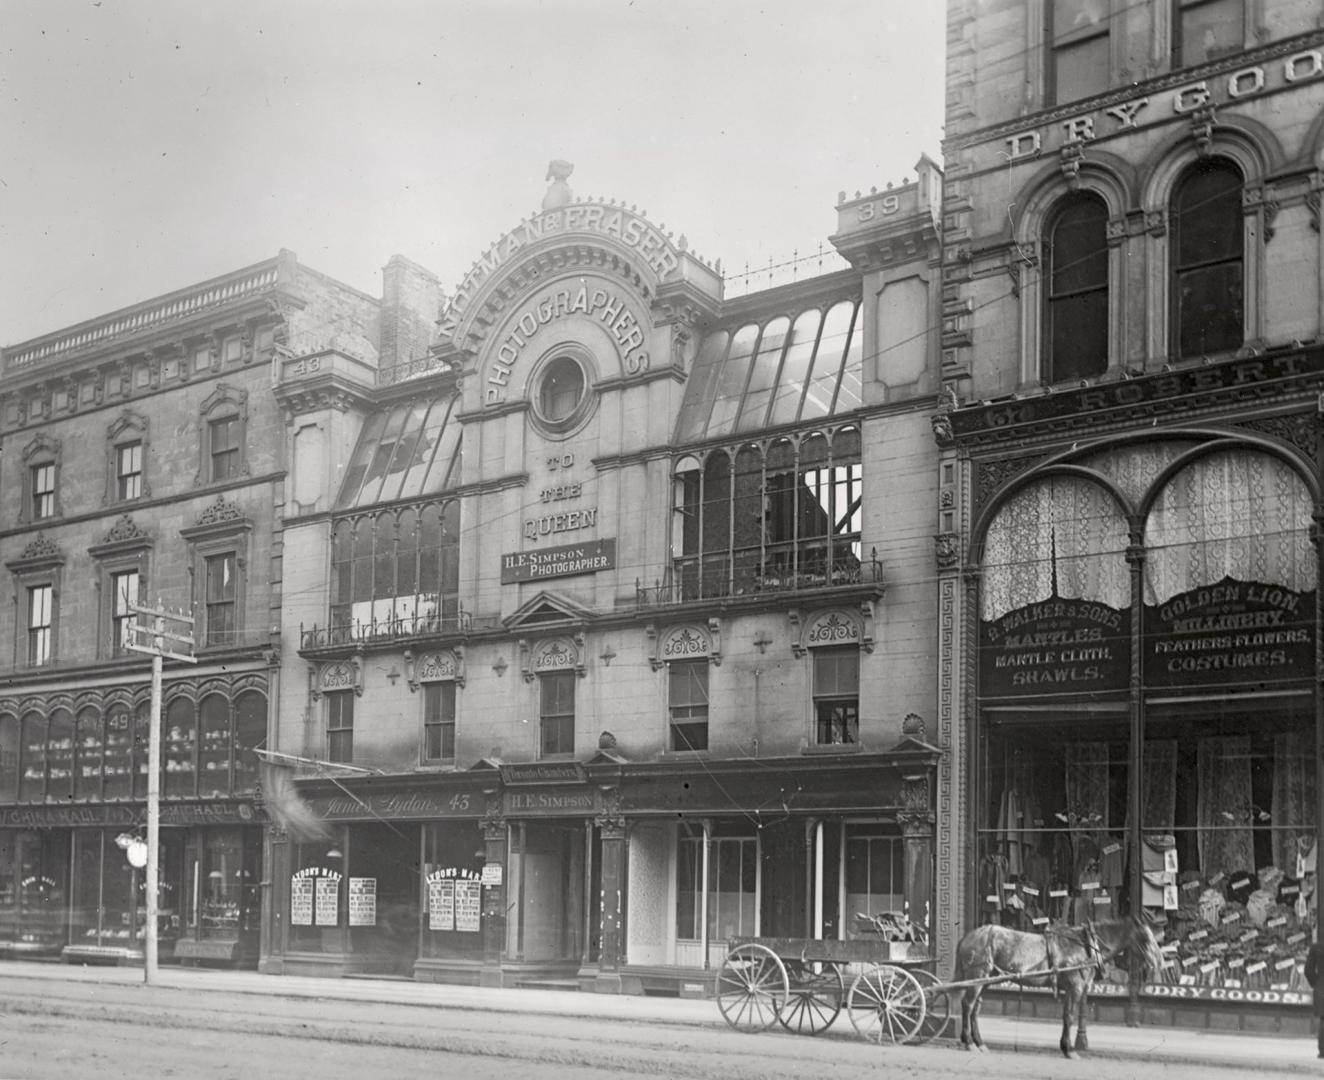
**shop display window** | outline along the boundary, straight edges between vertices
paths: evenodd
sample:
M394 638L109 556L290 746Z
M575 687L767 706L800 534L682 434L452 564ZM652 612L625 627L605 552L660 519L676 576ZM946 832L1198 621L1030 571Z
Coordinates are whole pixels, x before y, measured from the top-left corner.
M403 822L370 823L350 826L348 859L344 860L346 880L344 894L350 950L366 959L373 969L398 974L411 974L419 952L420 880L420 826ZM474 878L457 878L455 915L462 925L469 926L481 907L481 889Z
M329 839L295 844L292 851L292 868L289 895L289 947L294 951L339 952L344 951L346 919L343 912L346 830L341 827L333 830Z
M877 939L879 920L907 914L904 887L904 854L902 837L896 828L880 824L855 824L846 826L844 880L846 939ZM913 913L925 925L925 912Z
M255 750L265 745L267 730L267 702L265 696L255 691L249 691L238 695L234 705L234 774L232 790L235 794L252 793L258 785L258 757Z
M75 753L76 763L73 788L75 796L80 799L95 799L101 797L104 760L104 749L101 712L93 706L80 710L77 720ZM48 753L53 751L56 744L54 733L57 715L53 712L51 718L52 733L48 746Z
M0 714L0 802L12 802L18 797L19 788L18 781L20 758L20 739L18 718L10 714Z
M162 745L162 765L164 772L163 795L167 797L192 796L197 788L195 705L190 699L176 696L168 705L163 718Z
M133 746L131 715L127 706L120 704L109 707L105 720L104 795L107 799L122 799L130 797L132 792Z
M712 828L708 844L707 940L722 941L737 935L754 934L757 888L758 838L751 826L739 823L716 824ZM704 836L702 828L686 824L681 826L677 844L677 938L698 941L703 935Z
M227 794L230 788L231 750L230 723L230 708L228 700L220 694L210 694L201 703L199 714L200 729L198 733L199 750L198 795L203 796Z
M477 959L482 955L481 907L475 918L474 901L481 905L481 872L485 863L483 838L475 821L448 821L443 824L425 825L423 829L424 859L422 957L437 959Z
M8 943L18 954L54 954L66 943L68 934L66 903L69 862L69 836L62 833L4 830L0 835L0 942Z
M81 787L76 781L83 752L79 745L82 739L82 732L76 729L73 715L66 708L56 708L49 714L46 746L47 798L63 801L81 793ZM92 735L86 753L100 754L100 741L98 735Z
M21 801L40 801L44 799L46 782L47 734L46 717L36 713L26 713L22 721L19 797Z
M183 893L183 927L186 933L200 939L237 939L243 934L257 931L260 906L259 870L261 849L260 831L237 828L196 829L188 838L184 853Z

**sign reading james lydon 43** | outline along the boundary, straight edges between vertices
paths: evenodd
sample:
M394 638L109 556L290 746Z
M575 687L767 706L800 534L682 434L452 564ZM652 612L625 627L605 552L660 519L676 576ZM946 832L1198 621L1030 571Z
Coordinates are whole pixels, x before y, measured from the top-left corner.
M502 554L501 583L505 584L592 573L615 568L616 542L614 538L537 550Z

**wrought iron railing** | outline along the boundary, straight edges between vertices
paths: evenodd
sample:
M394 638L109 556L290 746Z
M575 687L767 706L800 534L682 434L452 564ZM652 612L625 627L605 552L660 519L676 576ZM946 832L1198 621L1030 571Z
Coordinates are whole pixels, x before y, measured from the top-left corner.
M453 613L405 616L376 621L334 621L327 626L300 627L301 649L312 649L351 645L366 645L378 642L389 642L420 638L467 635L471 628L471 615L461 609Z
M854 586L883 584L882 567L874 548L867 557L840 555L829 560L820 553L802 553L798 559L789 562L781 559L755 562L742 558L740 553L709 557L676 559L664 579L657 579L650 585L636 578L637 604L642 607L800 592Z
M452 370L452 364L429 354L380 369L377 373L377 385L383 387L397 384L428 375Z

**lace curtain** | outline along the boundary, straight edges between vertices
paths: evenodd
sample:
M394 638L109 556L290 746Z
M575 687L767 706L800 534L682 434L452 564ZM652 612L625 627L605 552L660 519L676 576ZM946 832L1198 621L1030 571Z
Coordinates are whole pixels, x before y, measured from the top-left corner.
M1146 524L1145 602L1150 605L1162 604L1175 595L1221 581L1224 577L1284 586L1295 591L1309 591L1316 586L1317 568L1308 533L1312 501L1303 481L1286 463L1255 450L1223 451L1197 460L1171 478L1154 504Z
M1316 775L1314 764L1314 739L1310 733L1296 732L1276 735L1274 739L1274 760L1272 802L1270 811L1273 827L1273 863L1290 875L1295 874L1298 837L1312 835L1315 829Z
M1252 816L1251 783L1251 752L1249 736L1202 738L1197 744L1198 799L1197 804L1198 847L1201 871L1207 876L1212 872L1255 871L1255 864L1251 824Z
M1053 597L1091 600L1116 608L1128 607L1130 590L1125 554L1128 530L1121 510L1106 490L1079 477L1052 477L1043 479L1013 496L998 512L985 537L981 606L983 619L989 622L1021 607Z

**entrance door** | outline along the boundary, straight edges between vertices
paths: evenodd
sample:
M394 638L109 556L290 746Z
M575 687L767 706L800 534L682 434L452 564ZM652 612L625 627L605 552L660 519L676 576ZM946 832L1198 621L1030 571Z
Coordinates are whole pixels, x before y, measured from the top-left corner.
M579 964L583 956L585 928L585 829L583 821L571 822L521 822L514 825L515 850L511 859L511 879L508 892L517 905L519 917L510 923L508 952L513 960L534 963Z

